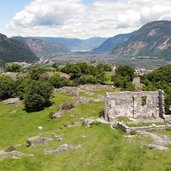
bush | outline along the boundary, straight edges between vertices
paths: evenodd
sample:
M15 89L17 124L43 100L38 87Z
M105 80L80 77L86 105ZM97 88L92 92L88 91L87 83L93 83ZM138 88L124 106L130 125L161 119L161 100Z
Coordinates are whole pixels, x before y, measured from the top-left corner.
M24 106L25 104L26 111L31 112L35 111L39 111L43 109L51 104L49 99L52 93L52 87L49 83L40 81L32 81L31 84L26 87L24 98Z
M108 64L103 64L101 63L97 65L98 72L99 71L103 71L101 72L108 71L112 71L112 66Z
M33 80L40 80L45 81L49 79L49 77L47 73L47 69L43 68L34 68L30 73L30 78Z
M74 106L72 103L64 103L61 108L63 110L69 110L75 107Z
M97 84L97 79L92 75L83 75L80 79L80 84L88 84L86 83L93 84Z
M8 72L20 72L22 67L22 66L16 63L11 63L13 64L8 64L6 70Z
M133 81L132 80L134 76L135 69L132 67L125 65L127 66L120 66L116 68L115 74L118 75L122 76L123 77L127 77L128 82L129 81Z
M64 77L62 77L58 74L54 74L49 80L49 81L53 87L54 86L56 88L60 88L64 86L68 86L70 84L69 80Z
M81 76L81 71L78 65L74 64L67 64L60 70L63 72L70 75L71 77L71 79L73 79L77 78Z
M16 83L11 77L5 76L0 76L0 100L3 100L13 97L15 91Z
M59 71L59 64L55 63L51 65L53 66L52 67L57 71Z

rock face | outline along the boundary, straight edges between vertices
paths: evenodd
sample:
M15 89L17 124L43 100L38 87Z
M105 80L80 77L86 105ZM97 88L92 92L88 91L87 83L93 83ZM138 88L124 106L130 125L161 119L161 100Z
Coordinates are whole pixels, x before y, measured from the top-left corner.
M28 45L28 46L37 56L42 57L47 57L52 56L58 53L64 53L68 52L68 50L63 44L57 43L52 43L41 40L36 38L20 37L14 37L13 39L23 42Z
M105 38L99 37L95 37L87 39L82 40L84 39L71 38L67 38L53 37L37 37L37 38L48 42L59 43L64 44L69 50L74 51L90 51L95 48L99 46L107 39Z
M126 117L140 119L140 118L147 119L151 119L155 120L159 119L164 118L165 111L164 110L164 93L161 89L157 91L137 92L124 92L108 93L106 94L105 103L105 119L110 121L115 120L115 118L124 116Z
M171 54L170 56L171 48L171 21L154 21L156 22L152 22L145 25L141 28L131 37L126 42L119 45L112 50L112 54L116 56L135 57L141 57L160 58L171 59Z
M122 43L127 41L130 37L134 35L135 32L131 33L125 34L120 34L113 37L108 38L107 40L102 43L99 47L94 49L93 52L108 52L108 51L110 52L113 48Z

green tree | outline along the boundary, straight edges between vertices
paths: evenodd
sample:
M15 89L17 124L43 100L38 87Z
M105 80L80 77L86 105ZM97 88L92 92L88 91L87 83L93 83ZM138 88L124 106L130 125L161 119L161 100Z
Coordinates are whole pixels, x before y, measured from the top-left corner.
M11 77L5 76L0 76L0 100L3 100L13 97L15 91L16 83Z
M24 103L26 111L30 112L34 111L38 111L43 109L50 104L50 97L52 93L52 86L47 82L39 81L35 81L33 80L30 85L27 86L25 92L24 99Z
M123 77L127 77L128 81L132 81L132 80L134 76L135 69L132 67L125 65L127 66L120 66L116 68L115 74L118 75L122 76Z
M22 67L22 66L16 63L11 63L13 64L8 64L6 68L6 71L9 72L20 72Z
M83 84L88 84L86 83L93 84L97 84L97 79L92 75L83 75L80 80L80 83Z
M107 71L112 71L112 66L108 64L105 64L101 63L97 65L98 72L99 71L104 71L102 72Z
M51 84L52 85L56 88L59 88L64 86L68 86L70 84L68 79L64 77L62 77L58 74L54 74L49 80L49 81Z
M66 64L61 70L61 71L70 75L71 77L71 79L79 78L81 75L81 71L78 65L74 64Z
M30 78L33 80L40 80L45 81L50 78L48 77L50 76L48 76L46 68L34 68L30 73Z
M55 63L53 63L52 66L56 71L59 71L59 64Z

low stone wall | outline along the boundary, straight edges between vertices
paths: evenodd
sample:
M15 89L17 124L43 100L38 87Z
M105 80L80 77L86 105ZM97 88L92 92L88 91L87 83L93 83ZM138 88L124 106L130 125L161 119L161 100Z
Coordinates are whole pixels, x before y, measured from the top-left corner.
M129 134L134 131L147 131L160 130L164 130L171 129L171 124L163 125L152 125L148 126L136 127L129 127L126 125L120 122L118 122L117 125L117 127L127 134Z

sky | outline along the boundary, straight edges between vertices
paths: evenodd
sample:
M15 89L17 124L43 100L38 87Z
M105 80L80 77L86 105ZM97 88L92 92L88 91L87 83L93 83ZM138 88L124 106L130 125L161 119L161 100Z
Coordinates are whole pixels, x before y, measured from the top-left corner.
M111 37L118 34L124 33L128 33L134 31L138 29L143 25L149 22L159 20L171 20L171 0L0 0L1 4L0 9L0 32L10 37L13 36L39 36L60 37L81 38L98 37L96 36L105 37Z

